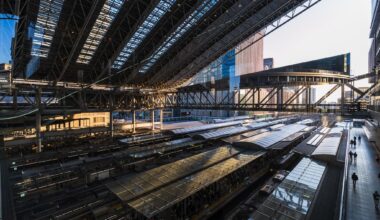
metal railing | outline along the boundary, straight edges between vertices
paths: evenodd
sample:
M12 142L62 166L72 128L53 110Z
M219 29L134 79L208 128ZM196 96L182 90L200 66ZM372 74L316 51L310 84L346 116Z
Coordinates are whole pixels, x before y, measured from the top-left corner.
M347 194L348 176L348 159L347 155L348 155L350 137L351 121L350 123L346 123L348 124L347 134L347 145L345 155L344 168L342 184L341 191L340 203L339 212L339 220L344 220L346 217L346 202Z

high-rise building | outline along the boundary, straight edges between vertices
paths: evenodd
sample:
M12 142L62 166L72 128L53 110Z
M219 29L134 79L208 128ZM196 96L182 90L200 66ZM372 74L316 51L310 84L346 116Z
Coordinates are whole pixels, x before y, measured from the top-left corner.
M266 58L263 60L264 64L264 70L268 70L274 68L274 59L272 58Z
M189 82L189 84L198 84L220 79L225 78L230 78L230 88L232 89L239 84L234 77L264 70L263 63L263 41L264 40L260 39L261 34L256 34L247 39L235 48L229 51L210 64L204 68L193 77Z
M369 51L368 64L368 68L369 72L373 72L377 74L373 77L368 79L370 83L377 83L379 80L379 71L380 67L379 63L380 59L380 54L379 45L378 43L380 39L380 35L379 31L380 25L380 1L378 0L372 0L372 19L371 24L370 37L372 41L371 46ZM371 97L371 104L376 111L380 110L380 91L378 90L376 91L372 91L370 95ZM380 119L380 115L379 118L377 119Z
M315 103L317 101L316 98L316 88L311 88L310 101L311 103ZM299 96L299 103L304 104L306 103L306 92L305 92Z
M263 62L263 49L264 43L262 39L259 39L263 36L260 34L255 34L243 42L235 48L236 54L235 60L236 64L236 76L244 75L247 74L257 72L264 70Z
M239 76L264 70L263 63L263 39L260 39L262 34L255 34L243 42L233 49L229 51L204 68L193 77L188 83L189 85L194 84L200 84L208 82L214 82L221 79L229 79L229 87L230 91L238 89L240 84L240 78ZM193 115L206 116L214 116L223 117L232 115L236 112L213 110L208 111L202 110L185 110ZM261 97L265 97L267 91L263 89Z

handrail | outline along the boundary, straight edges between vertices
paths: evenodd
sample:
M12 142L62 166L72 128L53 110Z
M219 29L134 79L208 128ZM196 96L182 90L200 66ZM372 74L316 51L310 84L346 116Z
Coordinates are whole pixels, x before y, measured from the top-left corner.
M351 122L349 123L348 124L347 143L347 145L345 155L344 169L342 185L341 190L341 194L339 212L339 220L343 220L345 219L346 203L347 192L348 174L348 156L347 158L348 153L350 137Z

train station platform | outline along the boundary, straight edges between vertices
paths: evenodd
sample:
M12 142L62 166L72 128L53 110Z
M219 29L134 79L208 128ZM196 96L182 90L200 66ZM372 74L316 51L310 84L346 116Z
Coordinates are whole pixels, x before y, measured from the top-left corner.
M366 133L363 128L352 128L350 131L350 137L352 140L354 136L358 137L361 136L361 142L357 142L357 147L348 149L358 154L356 162L349 163L348 174L349 182L348 180L346 211L346 220L357 220L380 219L380 207L376 209L374 203L372 194L376 190L380 192L380 179L378 176L380 172L380 164L376 160L376 151L374 146L368 140ZM357 174L359 179L355 189L353 186L351 176L354 171Z

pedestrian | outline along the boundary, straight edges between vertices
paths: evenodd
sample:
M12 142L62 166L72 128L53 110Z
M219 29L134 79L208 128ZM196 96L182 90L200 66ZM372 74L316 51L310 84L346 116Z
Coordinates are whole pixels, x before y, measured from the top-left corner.
M350 161L352 161L353 152L350 150L349 153Z
M350 140L350 145L352 149L353 146L353 140Z
M354 156L354 160L356 163L357 156L358 156L356 152L355 151L353 155Z
M358 177L356 173L354 172L351 177L353 182L353 187L356 188L356 183L358 179Z
M375 202L375 207L378 208L380 199L380 193L379 195L378 191L375 191L373 194L374 204Z
M359 142L361 142L361 136L359 136L358 139Z
M356 136L354 136L354 141L356 141Z
M354 139L353 146L354 144L354 148L356 148L356 139Z

